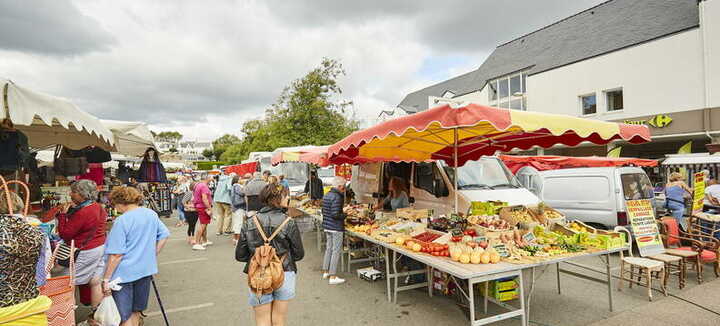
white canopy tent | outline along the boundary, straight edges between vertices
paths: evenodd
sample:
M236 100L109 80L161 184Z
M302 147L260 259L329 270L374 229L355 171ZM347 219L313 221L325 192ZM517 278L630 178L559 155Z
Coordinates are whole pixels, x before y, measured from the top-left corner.
M28 138L29 146L36 148L46 147L52 145L61 145L73 149L79 149L89 146L96 146L108 150L113 150L114 140L112 132L101 123L99 119L81 110L67 99L44 94L21 87L6 79L0 79L3 94L0 98L3 112L0 116L0 121L8 119L16 129L24 133Z
M111 120L101 120L101 123L109 129L114 135L116 152L122 154L130 156L140 156L144 154L148 147L156 148L154 138L147 125L142 122L135 122Z

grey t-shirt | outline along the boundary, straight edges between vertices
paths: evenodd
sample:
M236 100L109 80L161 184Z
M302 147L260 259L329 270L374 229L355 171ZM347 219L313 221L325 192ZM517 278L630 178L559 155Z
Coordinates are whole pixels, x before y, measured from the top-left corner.
M405 208L410 206L409 200L407 195L403 190L398 197L394 197L390 195L386 197L383 203L383 205L385 205L389 202L393 211L398 209L399 208Z

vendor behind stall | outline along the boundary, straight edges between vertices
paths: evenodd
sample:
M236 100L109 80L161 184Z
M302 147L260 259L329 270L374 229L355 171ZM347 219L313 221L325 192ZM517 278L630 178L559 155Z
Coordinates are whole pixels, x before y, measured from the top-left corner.
M307 193L312 201L322 200L324 195L323 186L323 181L319 178L316 169L310 172L310 177L306 183L304 190L304 193Z
M404 183L402 179L398 177L391 177L388 188L389 192L388 196L384 198L381 202L375 205L375 209L382 209L388 206L394 211L400 208L405 208L410 206L409 199Z

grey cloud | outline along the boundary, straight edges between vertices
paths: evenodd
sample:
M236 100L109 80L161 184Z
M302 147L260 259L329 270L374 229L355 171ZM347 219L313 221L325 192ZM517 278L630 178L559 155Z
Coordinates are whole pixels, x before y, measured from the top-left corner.
M107 49L114 41L113 37L95 20L81 13L75 5L68 0L42 0L32 1L9 0L0 2L0 48L4 49L48 55L59 55L63 56L83 54L92 51Z
M396 19L408 21L415 25L418 38L437 52L447 53L487 51L502 43L603 2L603 0L542 0L510 1L412 0L394 1L376 0L354 1L318 0L297 0L293 1L269 0L273 5L273 12L285 20L301 27L324 28L334 24L343 23L360 24L365 23L370 24L379 19Z

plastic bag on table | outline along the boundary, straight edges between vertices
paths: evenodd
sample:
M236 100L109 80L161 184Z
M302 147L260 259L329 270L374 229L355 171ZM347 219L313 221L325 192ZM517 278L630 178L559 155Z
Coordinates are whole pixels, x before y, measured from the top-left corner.
M121 322L121 318L115 302L112 296L106 296L101 302L98 307L94 315L94 318L97 323L102 326L119 326Z

